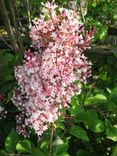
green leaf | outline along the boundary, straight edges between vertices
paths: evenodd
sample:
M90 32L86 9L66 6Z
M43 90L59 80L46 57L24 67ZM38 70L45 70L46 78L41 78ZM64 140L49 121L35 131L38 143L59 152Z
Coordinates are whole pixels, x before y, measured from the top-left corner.
M10 153L14 153L16 148L16 145L18 141L18 136L14 128L13 128L10 133L7 137L5 141L5 145L6 151L8 151Z
M98 94L92 97L90 97L86 100L86 104L93 104L102 102L106 102L107 100L106 96L102 94Z
M58 156L71 156L67 153L65 153L61 155L55 155Z
M71 97L71 105L78 105L78 100L77 95L76 97L75 95Z
M117 128L115 127L109 127L111 128L107 128L106 132L107 138L108 138L114 141L117 141Z
M58 135L57 137L53 142L54 147L55 146L59 145L64 144L64 142Z
M112 125L110 121L106 118L105 119L105 124L106 128L108 128L112 127Z
M109 101L106 106L107 106L108 111L110 111L114 113L117 113L117 104Z
M115 87L111 92L109 99L109 101L114 103L117 104L117 87Z
M14 76L10 74L7 74L5 78L5 81L9 81L14 79Z
M61 144L57 145L55 153L57 154L55 155L61 155L65 154L68 148L68 144L66 143Z
M42 0L35 0L38 5L42 4L40 3L44 1Z
M0 92L5 93L6 93L12 90L14 86L14 83L10 83L8 84L7 84L3 86L2 87L1 85Z
M94 132L99 133L103 131L104 131L105 127L104 128L104 123L100 120L98 118L97 112L92 110L90 110L86 112L82 112L78 114L76 119L74 120L77 122L83 122L88 130L89 129L90 129Z
M30 141L29 141L25 139L22 141L18 142L16 146L16 151L17 149L18 153L30 153L32 149L32 147Z
M40 146L41 151L43 149L47 149L48 147L48 141L46 140L42 142Z
M12 91L11 93L10 91L7 95L6 100L7 98L6 103L6 104L10 101L13 95ZM11 109L12 109L12 108L11 107Z
M92 110L88 110L90 111L85 111L78 114L76 119L75 120L79 122L91 122L97 120L98 118L97 112ZM93 119L92 117L93 115Z
M117 156L117 146L114 147L114 148L111 156Z
M70 134L76 137L85 141L89 141L89 139L85 130L82 128L78 126L75 126L75 125L71 127L69 133L70 131Z
M79 113L84 112L84 108L83 110L82 106L78 105L74 105L70 107L69 110L70 114L73 115L77 115Z
M71 105L69 109L69 112L72 114L70 115L75 115L79 113L84 111L84 110L79 104L77 96L73 96L71 99Z
M79 151L78 149L77 156L85 156L86 155L85 152L87 151L83 150L80 149Z
M57 137L53 142L53 148L55 149L53 155L56 156L62 156L66 155L67 156L67 153L66 153L68 149L68 140L67 140L64 142L58 135ZM66 137L66 139L67 139L67 138Z
M6 152L3 150L0 151L0 156L7 156Z
M32 152L31 151L31 156L47 156L43 154L38 148L34 148Z
M99 100L107 100L106 96L102 94L98 94L94 96L96 97L95 98Z
M101 30L99 35L99 39L102 40L104 40L107 35L107 28L108 27L105 26L101 27L100 31Z
M86 122L85 124L87 128L92 130L92 131L96 133L100 133L100 132L104 131L105 128L103 122L100 120L96 120L91 123L92 122Z
M12 54L8 53L7 54L3 56L3 60L6 62L4 63L11 62L15 59L13 58L15 58Z

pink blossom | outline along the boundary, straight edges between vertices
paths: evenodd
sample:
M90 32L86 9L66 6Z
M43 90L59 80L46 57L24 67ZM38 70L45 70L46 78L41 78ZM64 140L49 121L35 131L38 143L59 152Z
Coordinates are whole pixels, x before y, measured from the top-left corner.
M75 94L80 94L82 90L82 83L86 83L87 78L91 75L91 64L83 53L84 50L89 47L92 37L93 33L94 32L90 30L85 32L84 28L79 16L74 11L62 8L58 8L55 4L47 2L42 10L42 14L39 19L33 19L33 25L30 31L30 36L32 39L32 43L31 47L35 48L35 52L31 52L31 50L26 51L24 55L24 62L23 66L19 66L15 68L15 73L16 79L18 83L18 88L15 88L13 94L13 103L16 105L23 115L23 118L16 119L20 127L16 130L20 133L25 134L25 126L28 126L35 130L35 131L38 136L42 135L44 131L48 128L50 123L55 122L61 114L60 110L68 108L70 101L71 97ZM23 122L24 127L21 129L21 122ZM73 84L77 80L78 85ZM59 11L55 11L57 7Z

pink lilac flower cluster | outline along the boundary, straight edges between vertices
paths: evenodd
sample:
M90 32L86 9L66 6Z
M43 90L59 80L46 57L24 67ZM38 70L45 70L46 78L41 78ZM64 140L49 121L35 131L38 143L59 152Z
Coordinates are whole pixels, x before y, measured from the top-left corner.
M89 47L93 34L93 30L85 31L82 23L77 13L71 10L60 8L53 3L48 2L45 4L43 4L43 9L39 19L34 19L31 28L30 32L30 36L32 39L32 46L35 51L31 53L31 50L26 51L24 55L24 62L23 66L16 67L15 72L16 79L19 87L14 90L13 96L13 100L14 104L18 107L22 114L17 120L19 126L17 129L21 135L26 133L26 126L27 126L35 130L36 134L40 137L49 126L51 123L55 122L61 114L61 110L69 107L71 97L75 94L81 94L81 89L82 83L86 83L86 79L91 75L91 64L84 55L83 52L85 49ZM77 86L73 83L77 81ZM21 123L23 119L23 124Z

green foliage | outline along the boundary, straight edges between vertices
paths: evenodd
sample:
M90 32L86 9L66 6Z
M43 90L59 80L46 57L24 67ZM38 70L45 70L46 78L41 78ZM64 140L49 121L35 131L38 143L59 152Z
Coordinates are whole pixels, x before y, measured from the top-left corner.
M113 151L112 156L116 156L117 154L117 147L116 145Z
M18 137L17 133L16 133L14 128L13 128L10 133L7 137L5 141L5 147L6 151L10 153L14 153L16 148L17 140L18 142Z
M37 148L33 149L33 151L31 152L31 156L38 156L36 155L42 156L46 156Z
M42 1L43 3L43 0L36 0L36 2L39 6L41 3Z
M15 57L13 54L9 53L2 51L4 52L0 52L0 83L1 81L0 86L0 92L5 93L6 93L12 90L14 83L13 85L14 78L14 74L13 76L14 71Z
M97 115L96 111L92 110L90 110L86 112L79 113L76 119L77 122L83 122L84 123L86 128L91 130L96 133L100 133L100 132L104 131L104 125L102 121L98 119L98 115Z
M53 152L53 156L60 156L58 155L62 156L67 155L65 156L69 155L67 154L68 146L68 141L65 141L63 140L59 137L58 137L54 140L53 145L53 150L54 148Z
M87 98L85 102L87 103L85 104L98 104L102 102L106 102L107 99L105 95L101 94L97 94L97 95Z
M7 155L5 151L3 150L0 151L0 156L6 156Z
M109 26L105 25L96 19L95 19L91 16L87 16L86 19L86 24L85 22L86 27L94 27L96 30L94 37L94 41L96 42L105 40L107 36L108 27Z
M29 141L25 139L23 140L18 142L16 146L16 151L17 149L18 153L30 153L32 149L32 145L31 145L30 141Z
M70 131L70 135L71 134L79 139L81 139L85 141L89 141L89 139L85 130L82 128L78 126L75 126L75 125L71 127L69 133Z
M55 151L56 155L57 155L60 156L58 155L63 155L67 152L68 146L65 142L64 144L58 144Z

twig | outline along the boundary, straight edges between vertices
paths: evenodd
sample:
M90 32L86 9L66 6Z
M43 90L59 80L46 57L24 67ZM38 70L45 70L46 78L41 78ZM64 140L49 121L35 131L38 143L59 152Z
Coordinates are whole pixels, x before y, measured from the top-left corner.
M51 134L50 141L49 152L49 156L52 156L52 148L53 138L54 130L52 125Z
M0 37L1 39L5 44L6 45L11 49L13 50L13 48L1 35Z
M85 24L85 19L83 13L83 9L81 3L81 1L79 0L79 5L82 18L82 19Z
M18 44L17 44L15 36L12 25L11 24L10 17L9 19L8 13L7 6L6 8L5 1L4 0L0 0L0 7L2 15L2 16L4 23L5 26L8 34L8 36L10 40L11 44L13 48L13 51L16 52L18 51Z

